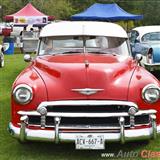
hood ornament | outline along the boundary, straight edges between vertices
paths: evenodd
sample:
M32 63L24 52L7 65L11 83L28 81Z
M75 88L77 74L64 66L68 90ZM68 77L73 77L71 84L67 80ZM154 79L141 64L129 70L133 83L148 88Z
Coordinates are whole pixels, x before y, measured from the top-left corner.
M88 68L89 66L89 62L90 61L86 60L85 60L84 64L85 62L85 67Z
M100 91L103 91L105 89L99 89L87 88L84 88L80 89L70 89L73 91L81 93L79 94L88 95L88 96L94 94L95 94Z

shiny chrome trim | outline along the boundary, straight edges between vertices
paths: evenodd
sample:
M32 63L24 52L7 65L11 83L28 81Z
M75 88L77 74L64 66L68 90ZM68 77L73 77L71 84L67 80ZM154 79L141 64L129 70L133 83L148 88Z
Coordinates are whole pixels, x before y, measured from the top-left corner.
M83 113L71 113L67 112L69 113L55 112L48 112L46 116L53 117L125 117L130 115L126 112L112 113L87 113L89 112L85 113L87 112ZM136 116L141 115L156 114L157 111L152 109L148 110L140 110L134 115ZM36 111L19 111L18 114L21 115L36 116L41 116L39 115L41 114Z
M145 94L146 90L149 89L155 89L159 91L159 95L160 95L160 89L157 85L153 84L147 84L142 90L142 97L145 102L150 103L154 103L158 101L158 98L157 101L149 102L147 99L146 101ZM159 97L159 98L160 98L160 97Z
M67 125L63 126L65 125L61 125L60 124L59 129L66 129L81 130L89 130L87 129L92 130L98 130L96 129L100 130L100 129L104 130L113 129L111 130L118 129L119 131L120 127L121 126L99 126L91 125L93 126L85 125ZM148 124L138 124L133 127L145 126L149 126L150 123L146 123ZM41 127L41 125L32 124L28 124L28 126ZM45 128L53 128L56 126L52 125L45 125ZM125 125L126 128L130 128L132 126L128 125ZM17 124L20 125L20 123Z
M138 109L134 107L130 107L128 111L129 115L134 116L137 111L138 113ZM134 111L134 112L133 113L133 111Z
M46 115L41 115L41 121L40 119L41 127L42 128L44 129L46 124Z
M25 84L21 84L17 85L14 89L12 93L13 96L15 101L20 104L23 105L27 104L32 100L33 96L33 91L31 87ZM17 101L17 99L15 95L16 91L20 88L25 88L30 91L31 95L30 93L30 99L28 101L24 103Z
M84 88L80 89L71 89L71 91L77 92L84 95L90 95L95 94L100 91L103 91L105 89L101 89L87 88Z
M141 62L143 58L142 54L136 54L135 59L138 64L140 64L140 62Z
M38 107L38 108L50 106L62 106L60 105L67 106L71 106L69 105L76 106L86 106L86 105L90 106L105 105L103 106L107 105L105 106L112 105L117 105L132 106L138 109L138 108L137 104L133 103L134 102L122 101L113 101L109 100L111 101L107 100L66 100L62 101L51 101L41 102Z
M23 142L25 141L26 137L26 127L28 123L28 116L24 115L26 116L22 116L20 119L21 123L20 131L19 135L20 133L19 138L22 143Z
M124 117L120 117L119 119L120 129L120 141L123 145L125 142L125 136L124 127L125 121Z
M132 128L136 126L135 123L135 116L131 116L130 114L130 127Z
M152 125L148 125L149 128L144 129L146 131L145 132L136 134L136 132L143 129L139 129L133 128L131 130L127 128L125 128L125 117L127 116L131 116L128 112L112 113L90 113L86 112L78 113L49 112L45 112L47 117L54 117L55 123L53 130L41 129L36 130L32 129L28 129L28 123L25 123L25 126L21 121L21 126L24 126L20 128L18 134L15 133L15 128L10 126L10 130L12 134L13 132L17 138L21 137L23 138L19 138L23 141L28 140L43 140L47 141L47 140L56 142L57 143L64 140L66 141L75 140L75 138L76 134L87 134L88 132L93 133L95 132L90 131L96 129L96 133L100 133L102 129L105 140L110 141L119 141L122 143L124 143L129 140L141 139L144 137L149 138L153 137L155 138L158 131L157 132L155 120L157 119L151 115L155 115L157 111L153 109L149 109L151 110L140 110L136 112L134 116L146 115L150 115L150 124ZM105 126L87 126L80 125L81 128L73 128L73 129L77 129L75 134L75 132L68 130L68 132L62 130L65 129L60 124L61 117L88 117L86 118L95 117L118 117L119 119L119 129L111 127L110 133L108 129L105 133L104 128ZM77 105L75 106L92 105L124 105L134 107L138 110L138 108L136 104L131 102L115 101L110 101L82 100L78 100L76 101L62 101L46 102L42 102L37 109L37 111L19 111L18 114L22 116L42 116L44 112L39 113L38 111L45 108L45 110L47 106L62 105ZM71 129L70 127L79 127L77 126L67 126ZM39 132L43 134L45 135L39 135ZM113 140L110 136L114 137ZM116 132L113 132L114 128ZM82 128L84 130L79 130ZM139 126L143 126L143 123L142 125ZM45 126L46 128L46 123ZM74 137L71 136L73 135Z
M155 63L149 64L151 63L145 63L144 61L144 64L152 67L153 66L160 66L160 63Z
M160 63L154 63L150 64L152 63L147 63L143 62L144 67L150 71L159 70L160 70Z
M58 143L59 141L59 126L61 118L60 117L56 117L54 118L55 124L55 143Z
M107 129L112 130L110 129L114 130L118 130L121 128L119 126L115 127L116 126L97 126L93 125L89 127L87 126L89 125L71 125L63 126L65 125L61 125L60 124L59 129L69 129L73 130L71 129L76 130L85 130L86 133L86 130L109 130ZM40 125L30 124L28 124L29 128L31 126L37 127L40 127ZM56 125L46 125L46 129L47 127L50 128L51 127L52 128L56 127L54 126ZM19 126L22 124L18 123ZM147 126L150 124L146 124ZM130 127L129 124L128 127Z
M156 139L157 135L157 130L156 119L156 115L152 114L153 115L150 115L152 130L152 138L155 139Z
M25 139L28 140L46 141L55 142L55 131L53 130L38 130L30 129L26 128L26 132ZM152 126L151 128L135 129L125 129L125 142L128 141L140 140L145 139L150 139L152 134ZM69 132L59 132L59 138L61 142L68 141L75 141L75 139L76 135L83 134L89 134L80 131L75 133L76 132L71 132L67 131ZM115 133L112 132L108 133L99 133L105 136L104 137L105 141L110 142L120 141L120 131L119 133ZM12 132L12 136L19 139L20 132L20 128L19 127L15 127L12 123L9 123L9 130L11 134ZM157 127L157 134L160 134L160 125L158 126ZM93 132L92 134L94 134Z
M25 54L24 57L24 61L27 62L31 62L32 60L32 58L30 54Z
M40 124L41 122L41 128L45 128L46 122L47 109L44 107L40 107L42 108L37 109L37 112L41 114L41 119Z

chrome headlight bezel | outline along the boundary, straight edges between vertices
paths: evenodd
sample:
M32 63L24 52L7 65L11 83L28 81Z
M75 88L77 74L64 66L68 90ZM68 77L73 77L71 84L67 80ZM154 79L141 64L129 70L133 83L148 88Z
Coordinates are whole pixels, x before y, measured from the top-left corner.
M142 97L145 102L153 104L151 103L155 103L159 100L160 96L160 89L157 85L153 84L149 84L145 86L142 91ZM154 99L150 99L154 97L152 96L153 97L150 96L149 98L147 94L150 94L147 92L151 91L151 90L157 93L156 98Z
M19 104L23 105L27 104L32 100L33 96L33 92L32 88L28 85L24 84L19 84L21 85L18 85L14 88L13 93L13 97L15 101ZM19 97L20 92L23 92L23 95L26 91L26 94L29 94L25 96L29 96L24 100L23 98L25 97Z

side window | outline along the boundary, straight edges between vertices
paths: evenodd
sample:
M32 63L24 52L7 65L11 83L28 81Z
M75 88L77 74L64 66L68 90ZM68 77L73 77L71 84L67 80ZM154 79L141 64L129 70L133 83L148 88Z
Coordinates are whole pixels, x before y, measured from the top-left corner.
M130 41L131 43L135 43L136 40L139 35L139 33L138 32L133 30L134 31L131 31Z

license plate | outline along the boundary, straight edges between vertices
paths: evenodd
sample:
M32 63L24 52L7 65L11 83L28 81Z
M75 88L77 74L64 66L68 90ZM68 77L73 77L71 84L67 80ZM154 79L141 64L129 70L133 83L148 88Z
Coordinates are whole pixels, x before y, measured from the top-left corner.
M105 149L105 144L104 137L103 135L91 134L85 134L81 135L77 135L76 138L75 143L76 149Z

